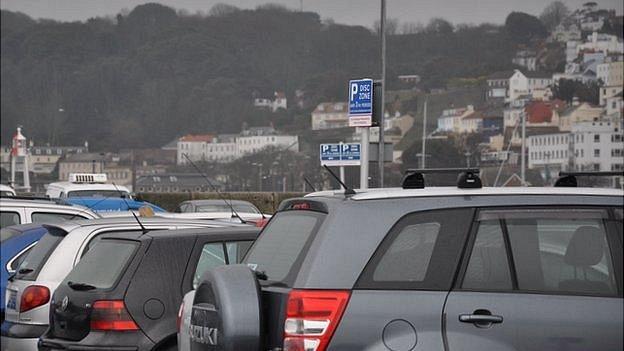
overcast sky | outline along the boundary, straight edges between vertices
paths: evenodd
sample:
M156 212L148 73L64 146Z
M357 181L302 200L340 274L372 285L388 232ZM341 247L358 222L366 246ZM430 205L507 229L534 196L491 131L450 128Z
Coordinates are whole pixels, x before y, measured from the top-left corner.
M179 9L185 9L193 13L198 11L206 12L215 4L220 2L234 5L241 8L252 8L268 2L282 4L293 9L298 9L302 6L304 10L318 12L323 19L332 18L336 23L358 24L370 27L379 16L379 8L380 0L155 0L151 1L141 0L0 0L0 8L25 13L34 18L47 18L65 21L85 20L91 17L113 15L124 9L131 9L140 4L148 2L157 2ZM425 23L433 17L442 17L454 23L503 23L507 14L514 10L538 15L550 0L387 0L388 18L397 18L402 22L418 22ZM623 10L623 0L595 0L602 8L615 9L619 15ZM589 0L563 0L572 10Z

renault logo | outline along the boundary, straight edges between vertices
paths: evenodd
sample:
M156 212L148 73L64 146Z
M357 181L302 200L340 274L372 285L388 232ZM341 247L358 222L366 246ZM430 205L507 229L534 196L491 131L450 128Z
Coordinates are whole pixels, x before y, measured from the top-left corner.
M69 300L68 296L65 296L62 301L61 304L61 311L65 311L66 310L68 306Z

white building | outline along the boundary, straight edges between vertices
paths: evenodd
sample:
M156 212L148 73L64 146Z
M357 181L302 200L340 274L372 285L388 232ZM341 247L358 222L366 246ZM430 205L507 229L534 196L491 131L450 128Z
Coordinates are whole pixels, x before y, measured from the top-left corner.
M530 95L539 90L546 90L553 82L552 77L546 74L542 73L531 72L523 73L516 69L514 73L509 79L509 100L512 101L524 95Z
M449 109L443 110L442 115L438 118L438 122L437 132L452 133L461 133L462 129L462 119L470 114L474 113L474 109L473 105L469 105L465 108L461 108Z
M188 135L179 139L177 151L178 155L177 164L181 165L185 165L189 163L184 154L187 154L192 161L217 162L230 162L246 155L255 153L270 146L298 152L299 148L298 141L298 136L282 135L277 134L273 128L269 127L267 128L250 128L237 135L225 134L216 136L210 135Z
M531 50L521 50L516 53L514 58L512 59L512 63L521 66L525 68L529 71L536 71L537 65L537 57L535 52Z
M551 34L551 38L556 41L564 43L568 41L575 40L580 40L582 34L579 28L576 24L571 24L567 26L562 23L560 23Z
M604 86L613 86L622 85L624 81L624 77L623 73L624 69L624 62L620 61L615 62L608 62L602 63L597 65L597 70L596 74L598 79L602 80Z
M345 102L332 102L328 103L320 103L311 114L311 118L312 130L318 130L338 128L348 127L348 104Z
M279 109L287 109L287 99L284 92L274 92L274 99L262 98L258 98L254 99L254 106L256 107L269 109L273 112L275 112Z
M593 32L592 34L587 36L587 40L583 43L576 46L577 54L583 51L588 51L592 52L600 51L607 55L610 53L621 54L624 50L624 44L617 36L608 34L602 33Z
M604 86L600 88L599 97L601 106L605 106L607 102L607 98L614 96L615 96L620 93L624 90L624 87L620 84L621 85L609 86Z
M531 136L527 138L528 164L529 168L535 168L552 167L551 170L568 170L570 163L575 170L608 171L619 171L624 169L624 152L623 133L621 129L621 123L614 123L607 121L597 121L593 122L583 122L574 124L570 133L560 133Z

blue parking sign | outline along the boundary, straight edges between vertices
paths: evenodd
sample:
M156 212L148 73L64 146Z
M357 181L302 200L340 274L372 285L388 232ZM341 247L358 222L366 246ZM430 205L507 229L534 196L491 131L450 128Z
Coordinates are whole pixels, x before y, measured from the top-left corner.
M358 80L351 80L349 83L349 126L362 127L368 127L372 125L373 101L373 79L360 79Z

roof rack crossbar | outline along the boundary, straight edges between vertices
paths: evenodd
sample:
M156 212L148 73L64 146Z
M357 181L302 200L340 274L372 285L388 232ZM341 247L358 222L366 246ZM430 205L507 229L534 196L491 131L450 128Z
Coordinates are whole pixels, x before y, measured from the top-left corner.
M402 187L405 189L420 189L425 188L424 174L458 174L457 183L457 187L461 189L472 188L482 188L482 183L479 177L480 169L478 168L432 168L428 169L408 169L402 181Z
M620 176L624 176L624 171L581 171L575 172L561 171L559 173L559 177L556 181L554 187L578 187L577 177L605 177Z

